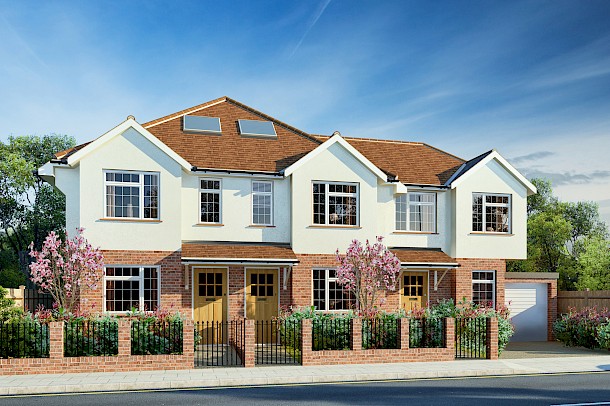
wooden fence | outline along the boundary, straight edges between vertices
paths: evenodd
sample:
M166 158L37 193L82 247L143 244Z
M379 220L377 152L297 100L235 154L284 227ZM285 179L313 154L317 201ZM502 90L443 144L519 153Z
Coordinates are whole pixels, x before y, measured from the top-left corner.
M598 309L606 308L610 309L610 290L604 291L559 291L557 299L558 307L558 314L568 313L570 306L578 310L579 310L585 307L591 307L595 306Z

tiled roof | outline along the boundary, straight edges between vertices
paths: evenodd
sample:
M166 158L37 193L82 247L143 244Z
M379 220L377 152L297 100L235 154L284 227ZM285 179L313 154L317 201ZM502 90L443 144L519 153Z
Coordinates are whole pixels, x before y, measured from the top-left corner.
M464 162L462 159L424 143L361 138L343 137L349 143L379 168L391 176L397 176L399 181L406 184L443 185ZM316 137L324 142L329 137L323 136Z
M221 242L212 243L208 242L184 242L182 245L182 258L212 259L261 259L259 260L274 259L297 260L296 256L288 244L225 243Z
M441 249L411 248L394 247L390 249L398 258L402 263L440 263L444 264L451 263L456 263L456 260L447 255Z
M295 162L320 144L317 139L299 130L228 98L197 108L192 108L165 118L150 122L142 125L149 131L192 165L202 168L227 169L278 172ZM223 135L208 135L187 133L183 132L181 117L185 114L203 116L220 117ZM245 137L239 134L237 119L262 120L273 121L278 138Z
M200 168L270 172L279 172L297 161L330 137L309 134L291 126L228 97L223 97L143 124L146 129L192 165ZM391 178L398 177L398 181L408 184L443 185L460 167L465 161L453 155L423 143L361 138L344 137L348 142ZM186 133L182 129L182 117L186 114L221 118L222 135L210 135ZM237 124L237 119L265 120L274 122L278 138L261 138L240 136ZM57 159L64 159L89 144L86 143L56 154Z

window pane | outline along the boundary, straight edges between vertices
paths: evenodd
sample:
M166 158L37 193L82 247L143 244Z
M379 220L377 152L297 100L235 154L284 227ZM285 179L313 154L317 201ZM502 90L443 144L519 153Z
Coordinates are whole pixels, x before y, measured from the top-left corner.
M135 280L106 280L106 311L128 311L134 308L139 308L139 281Z
M156 310L158 306L158 292L159 294L158 277L157 268L150 268L146 267L148 268L144 268L144 302L145 310L152 311Z
M407 198L407 194L403 194L396 197L396 230L407 230L407 203L406 205Z
M313 183L313 202L314 224L326 224L325 201L325 192L326 184Z
M219 192L201 192L201 222L216 223L220 223L220 196Z
M144 175L144 218L154 219L158 218L158 175Z
M472 219L473 223L472 230L475 231L483 231L483 211L482 194L473 194L473 210Z

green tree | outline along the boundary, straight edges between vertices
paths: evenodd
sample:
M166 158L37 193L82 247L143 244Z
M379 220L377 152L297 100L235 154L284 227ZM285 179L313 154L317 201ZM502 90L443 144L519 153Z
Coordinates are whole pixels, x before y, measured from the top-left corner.
M54 153L74 146L75 142L73 138L63 135L52 134L41 136L27 136L9 137L6 143L0 142L0 250L10 250L18 261L22 271L27 263L27 247L33 240L35 247L40 248L44 238L50 231L63 229L65 222L65 199L63 195L34 174L35 170L53 158Z
M610 290L610 241L597 234L596 236L586 238L578 243L581 247L579 247L580 254L578 260L578 280L575 285L578 290L583 290L587 289L594 290Z

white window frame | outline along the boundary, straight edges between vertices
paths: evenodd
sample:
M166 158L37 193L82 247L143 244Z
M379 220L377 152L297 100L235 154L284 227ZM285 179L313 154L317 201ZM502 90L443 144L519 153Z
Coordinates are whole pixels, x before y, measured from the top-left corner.
M128 170L103 170L104 190L104 209L103 207L104 218L122 220L128 220L132 219L141 220L160 220L160 202L161 178L159 172L138 171ZM107 198L108 200L107 186L139 186L139 217L113 217L108 215L108 207ZM157 175L157 217L144 217L144 175ZM122 174L124 173L131 174L135 174L139 175L139 183L131 182L124 182L110 181L106 180L106 173Z
M104 266L103 289L103 309L104 313L113 314L123 314L127 311L108 311L106 307L107 305L107 281L139 281L139 309L144 309L144 268L155 268L157 272L157 307L160 307L161 291L161 270L159 265L146 265L108 264ZM106 276L106 268L139 268L139 276ZM154 309L148 309L148 311L154 311Z
M437 197L437 193L431 192L409 192L405 194L400 194L396 196L395 201L395 215L394 222L395 230L401 232L407 231L409 232L427 234L436 233L438 229L437 222L437 204L438 200ZM432 231L411 230L410 225L410 205L411 207L410 196L413 195L423 195L425 194L430 195L434 195L434 202L430 203L426 202L414 202L414 204L421 205L430 206L434 206L433 215L433 222L434 226ZM396 216L398 213L398 199L404 196L406 203L406 210L405 214L406 216L406 220L405 229L398 228L398 222Z
M251 185L251 225L268 226L272 226L274 223L274 182L265 180L252 180ZM254 220L254 195L270 196L270 223L256 223ZM254 187L254 183L261 183L268 184L272 187L270 192L255 192Z
M223 201L222 197L223 185L222 179L218 178L200 177L198 180L198 224L222 224L223 220ZM201 197L202 193L217 193L219 196L219 222L207 222L201 221L201 205L202 201ZM201 186L202 181L219 181L219 189L202 189Z
M337 277L329 277L329 271L333 270L336 271L336 268L319 268L317 267L312 269L312 274L311 272L312 280L312 306L315 306L314 291L314 271L324 271L324 287L325 297L324 301L326 309L317 309L314 311L323 312L334 312L341 313L349 311L353 309L337 309L329 310L329 301L330 303L329 295L330 287L330 282L334 282L343 289L345 293L354 295L337 282ZM355 305L355 298L354 303Z
M359 183L355 182L340 182L318 181L312 181L311 188L311 206L312 214L311 221L314 226L344 227L356 227L360 226L360 202L359 191L360 193ZM329 196L350 197L356 197L356 224L352 225L347 225L330 223L329 208ZM315 223L314 218L315 216L313 198L314 197L313 188L314 184L325 184L325 200L324 204L325 216L325 223ZM356 193L351 193L329 192L329 185L341 185L356 186Z
M492 307L495 308L496 306L496 270L473 270L471 273L471 299L474 303L474 283L483 284L492 284ZM493 280L479 280L481 279L475 280L474 277L474 273L491 273L493 276Z
M504 234L512 234L512 195L503 193L475 192L472 194L471 207L471 231L475 233ZM487 207L504 207L508 208L508 224L507 231L487 231L486 214ZM482 196L482 231L474 231L474 223L472 219L472 215L474 214L474 198L477 194ZM508 197L508 203L486 203L486 196L495 196Z

